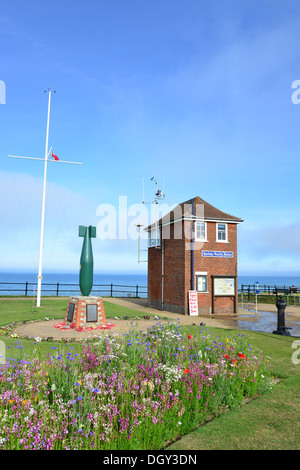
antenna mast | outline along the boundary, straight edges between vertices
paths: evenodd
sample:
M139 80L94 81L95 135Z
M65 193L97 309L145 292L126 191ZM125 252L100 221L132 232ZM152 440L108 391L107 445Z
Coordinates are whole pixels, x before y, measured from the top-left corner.
M155 235L154 244L152 244L152 238L151 241L151 246L155 246L157 248L161 247L160 246L159 238L158 217L158 210L159 200L161 200L165 199L165 195L163 190L162 192L158 187L158 183L155 179L155 177L153 177L149 180L154 182L156 187L154 200L150 201L145 201L144 196L144 177L143 180L143 204L148 204L150 205L155 204L156 206L156 219L153 232L154 231ZM143 224L137 224L138 230L139 230L138 245L138 262L144 262L140 260L140 232L142 225ZM144 251L148 251L146 250L141 250Z

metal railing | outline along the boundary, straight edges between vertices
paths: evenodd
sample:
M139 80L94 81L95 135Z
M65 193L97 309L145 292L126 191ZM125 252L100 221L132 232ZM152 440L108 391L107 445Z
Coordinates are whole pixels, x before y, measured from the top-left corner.
M273 294L295 294L300 293L300 287L298 286L278 285L246 284L242 284L238 291L241 293L257 293L258 290L260 292L258 293Z
M276 285L272 286L268 285L262 285L253 284L249 285L242 285L238 290L239 297L239 301L243 303L255 303L257 306L257 303L275 303L281 295L288 305L300 305L300 290L299 286L290 286L282 285L284 286Z
M104 297L138 297L143 298L147 297L147 286L136 285L132 286L115 284L111 283L112 284L94 284L90 295L100 295ZM0 282L0 296L11 296L15 295L20 296L34 296L36 293L36 283L27 281L25 282ZM42 286L42 295L47 296L58 296L81 295L79 285L77 284L67 284L57 282L59 283L44 283Z

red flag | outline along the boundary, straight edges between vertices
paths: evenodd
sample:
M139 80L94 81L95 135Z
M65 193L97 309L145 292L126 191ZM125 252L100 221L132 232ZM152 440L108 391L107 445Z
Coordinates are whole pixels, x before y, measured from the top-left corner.
M51 154L51 158L52 157L57 161L60 159L52 152Z

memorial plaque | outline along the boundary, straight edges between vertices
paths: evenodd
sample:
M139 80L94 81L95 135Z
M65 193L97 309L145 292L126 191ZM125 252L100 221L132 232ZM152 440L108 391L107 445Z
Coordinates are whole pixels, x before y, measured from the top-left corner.
M86 321L89 322L97 322L98 320L98 305L96 304L87 304L86 307Z
M74 303L70 303L69 305L67 319L68 322L72 322L73 318L75 304Z

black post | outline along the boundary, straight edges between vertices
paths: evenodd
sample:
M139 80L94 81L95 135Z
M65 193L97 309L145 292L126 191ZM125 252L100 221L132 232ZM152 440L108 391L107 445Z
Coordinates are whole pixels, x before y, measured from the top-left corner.
M110 295L112 298L113 294L112 296L113 292L113 285L111 282L111 291Z
M277 330L273 331L273 334L284 335L290 336L290 334L287 330L292 328L289 328L285 327L285 312L286 304L282 297L284 296L280 295L279 294L279 298L276 303L276 306L278 310L277 323Z
M26 280L25 292L25 296L27 296L28 292L28 283Z
M59 289L59 283L57 283L57 287L56 294L58 297Z
M138 297L138 284L136 287L136 297Z

